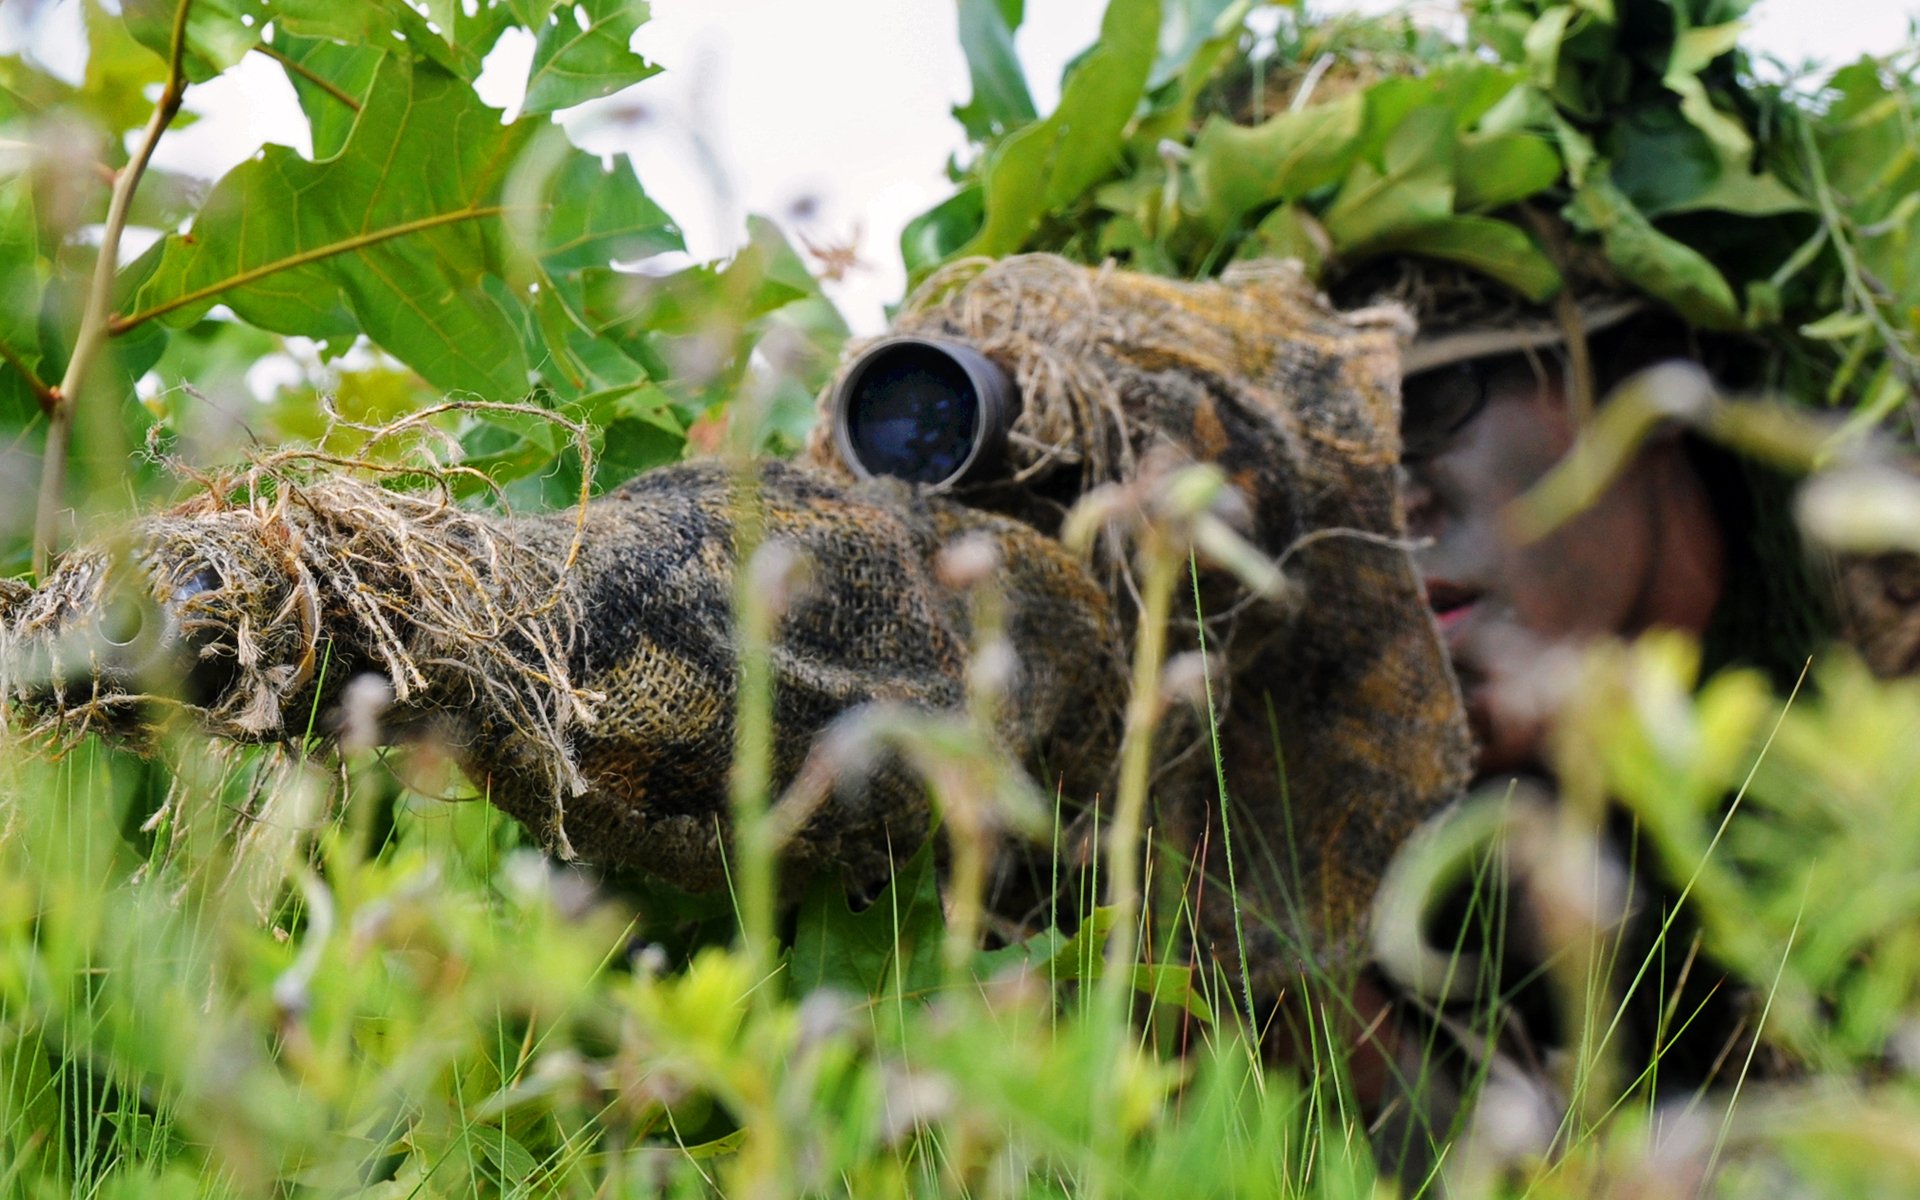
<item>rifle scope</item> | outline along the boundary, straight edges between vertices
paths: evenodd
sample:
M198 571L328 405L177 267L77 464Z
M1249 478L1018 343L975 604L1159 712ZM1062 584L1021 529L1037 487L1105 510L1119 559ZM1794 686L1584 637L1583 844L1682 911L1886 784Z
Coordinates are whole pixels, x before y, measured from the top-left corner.
M832 397L833 437L840 456L862 478L889 476L937 487L950 487L986 479L1003 468L1008 430L1019 409L1019 392L1004 370L966 344L914 336L896 336L869 347L846 372Z

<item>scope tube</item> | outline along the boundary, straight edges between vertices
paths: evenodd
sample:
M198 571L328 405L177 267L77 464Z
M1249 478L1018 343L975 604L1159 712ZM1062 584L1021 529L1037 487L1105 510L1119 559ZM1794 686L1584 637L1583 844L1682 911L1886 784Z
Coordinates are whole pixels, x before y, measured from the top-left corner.
M846 371L834 393L830 409L835 447L843 460L861 478L888 476L945 489L986 479L1004 469L1007 433L1021 405L1018 390L1006 372L976 349L962 343L905 335L888 338L865 350Z

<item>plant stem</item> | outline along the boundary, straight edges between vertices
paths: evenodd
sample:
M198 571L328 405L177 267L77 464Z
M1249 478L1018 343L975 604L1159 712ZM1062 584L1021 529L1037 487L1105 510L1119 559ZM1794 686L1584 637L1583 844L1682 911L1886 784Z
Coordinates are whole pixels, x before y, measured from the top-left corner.
M735 855L734 873L742 943L757 978L764 978L775 962L775 870L767 816L772 779L774 675L772 653L781 607L772 593L779 568L773 549L766 545L765 514L750 431L758 428L759 411L750 392L736 400L732 514L736 573L734 603L736 617L737 689L734 755L729 780ZM769 1003L773 989L762 986L754 991L756 1007Z
M0 341L0 357L19 374L35 397L43 414L50 414L56 405L58 396L57 390L41 379L12 348Z
M1160 713L1160 677L1165 658L1172 599L1185 557L1174 552L1160 531L1149 529L1143 534L1140 560L1144 569L1141 617L1137 628L1130 696L1125 719L1120 773L1107 849L1109 905L1114 911L1112 931L1107 942L1106 967L1101 980L1101 1017L1124 1021L1138 953L1137 927L1141 897L1140 844L1150 783L1153 732Z
M74 410L108 336L119 247L133 196L162 134L177 114L186 86L183 64L186 23L192 0L178 0L171 35L167 78L161 94L130 161L116 176L89 291L67 369L52 398L36 517L33 562L36 579L45 577L54 540L57 517L65 490L66 467Z

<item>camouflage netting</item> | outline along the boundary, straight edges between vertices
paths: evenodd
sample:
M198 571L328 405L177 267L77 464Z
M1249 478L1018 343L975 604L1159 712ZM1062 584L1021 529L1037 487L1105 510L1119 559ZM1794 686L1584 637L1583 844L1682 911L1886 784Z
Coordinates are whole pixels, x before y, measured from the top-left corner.
M959 263L930 279L909 302L894 331L965 341L1004 367L1020 386L1024 404L1009 438L1015 485L971 489L963 498L1052 530L1060 509L1048 500L1124 478L1156 451L1219 464L1250 505L1252 541L1283 561L1292 586L1288 604L1248 603L1224 578L1204 580L1209 649L1224 650L1229 666L1221 738L1241 894L1256 913L1250 958L1277 990L1303 941L1331 959L1342 955L1396 846L1462 788L1469 772L1469 743L1453 680L1409 558L1395 542L1403 530L1397 490L1399 351L1408 328L1398 308L1336 313L1289 265L1248 263L1220 282L1185 283L1032 255L992 263ZM1214 886L1200 909L1207 933L1232 938L1213 764L1204 747L1168 746L1157 792L1165 823L1188 848L1205 848ZM1131 582L1117 560L1102 572L1117 612L1132 612ZM835 467L830 435L822 428L811 447L816 463Z
M821 449L812 467L765 463L757 479L765 536L799 550L811 571L780 619L774 648L775 786L794 780L823 731L869 703L948 711L964 704L973 635L969 597L937 581L942 550L967 534L993 542L1015 680L996 708L999 747L1081 812L1109 790L1126 687L1125 629L1134 604L1124 556L1083 565L1052 536L1072 499L1167 453L1218 463L1247 502L1250 536L1290 577L1287 603L1252 600L1224 576L1203 575L1209 648L1225 653L1222 746L1251 958L1269 997L1292 978L1296 956L1341 957L1395 847L1465 781L1469 748L1456 694L1400 536L1396 491L1398 310L1337 314L1289 269L1247 269L1224 283L1187 284L1030 257L946 272L921 293L900 329L969 341L1017 377L1025 398L1012 441L1014 481L953 498L889 481L855 482ZM688 889L723 887L738 652L733 627L737 478L715 462L661 468L576 511L543 517L485 516L451 502L452 473L281 452L135 528L126 547L76 552L31 596L9 595L5 690L26 720L67 729L139 727L179 704L223 736L300 743L310 729L351 725L349 682L370 672L387 679L389 736L442 739L485 793L560 852L649 872ZM817 808L786 849L790 883L825 870L864 890L927 836L926 789L895 762L880 761ZM1212 759L1195 737L1164 742L1156 825L1226 878ZM1232 928L1227 889L1210 887L1200 909L1210 935ZM152 614L143 631L115 627L131 593ZM184 677L186 686L155 697L149 681Z

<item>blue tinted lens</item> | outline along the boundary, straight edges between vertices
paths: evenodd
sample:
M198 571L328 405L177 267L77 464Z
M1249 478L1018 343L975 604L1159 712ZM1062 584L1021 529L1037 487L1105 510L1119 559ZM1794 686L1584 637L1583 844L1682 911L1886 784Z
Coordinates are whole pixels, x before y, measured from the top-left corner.
M858 460L871 473L924 483L947 481L963 467L972 451L979 420L979 397L964 370L948 356L931 347L905 345L885 353L868 365L847 408L847 437Z

